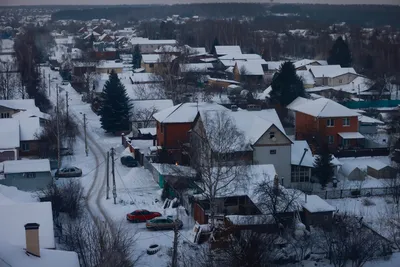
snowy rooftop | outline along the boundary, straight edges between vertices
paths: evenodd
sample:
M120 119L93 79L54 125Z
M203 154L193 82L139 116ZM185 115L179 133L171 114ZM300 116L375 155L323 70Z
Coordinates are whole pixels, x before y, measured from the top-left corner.
M300 106L307 103L312 102L313 102L313 100L305 98L298 96L300 97L298 97L290 103L287 107L289 109L293 109L298 106Z
M170 62L174 60L177 57L173 55L169 56L163 56L159 54L143 54L142 57L143 62L147 64L152 63Z
M307 197L304 196L304 198L299 198L299 200L302 200L302 206L310 212L313 213L324 212L328 212L335 211L335 208L329 204L324 200L318 196L316 195L307 195Z
M164 110L168 108L173 107L173 101L169 99L162 99L158 100L135 100L130 102L133 104L133 110L148 110L153 111L155 110L156 112Z
M143 45L141 44L145 45L149 44L150 45L176 45L176 40L167 39L165 40L151 40L147 38L139 37L134 37L129 40L129 42L133 45L137 45L135 44Z
M312 154L311 150L306 140L302 140L300 141L293 141L292 147L291 150L291 164L298 166L300 163L301 160L301 166L308 167L313 167L314 165L314 158ZM305 148L307 151L304 156L303 161L302 159L304 152Z
M25 244L16 246L6 243L2 240L4 242L0 242L0 261L6 264L3 266L22 267L55 267L53 266L62 267L80 267L78 256L75 252L69 251L65 251L49 249L40 249L40 257L32 256L26 253ZM24 229L20 231L26 232ZM39 240L40 243L43 240Z
M157 133L157 129L155 128L141 128L139 129L138 129L141 134L152 134L150 135L155 136Z
M317 78L327 77L331 78L339 76L344 74L349 73L357 74L354 68L343 68L339 65L334 65L318 66L314 66L310 65L312 66L307 66L307 70L311 71L314 77Z
M315 63L319 63L321 65L327 65L327 61L321 60L313 60L307 59L304 59L297 61L293 63L296 69L301 67L309 65Z
M11 109L20 110L36 110L37 108L35 104L34 99L20 99L16 100L0 100L0 106L6 107Z
M215 46L216 54L219 55L237 54L241 54L242 52L240 46Z
M390 165L379 160L370 160L367 165L368 166L376 170L380 170L388 166L390 166Z
M26 118L37 117L41 119L49 120L50 119L50 115L42 112L41 113L39 109L35 109L37 110L33 110L21 111L12 115L12 118L19 119Z
M116 69L123 68L124 66L122 62L118 62L120 63L110 60L102 60L104 61L99 61L99 62L96 67L98 69L107 68L105 69L110 69L114 68Z
M196 171L190 167L177 165L172 164L168 164L152 163L152 165L161 175L180 176L191 177L195 177L196 175Z
M37 172L50 172L50 163L48 159L33 159L29 160L17 160L5 161L3 162L4 166L4 172L5 174L16 173Z
M213 64L211 63L191 63L189 64L180 64L180 71L184 73L187 72L207 72L209 68L210 69L213 68Z
M221 79L208 77L206 78L210 81L221 82L226 82L228 83L235 84L239 85L241 83L233 80Z
M357 168L363 171L366 171L367 165L365 164L362 165L357 163L358 162L353 162L349 161L342 164L339 170L339 172L345 176L349 176L353 170L357 169Z
M40 122L40 118L38 117L19 117L18 120L19 120L20 140L23 141L28 141L35 140L37 139L37 135L40 134L41 129Z
M267 61L268 66L268 70L278 70L285 61Z
M233 225L260 225L274 223L275 221L273 216L271 215L229 215L224 217L229 220Z
M236 112L249 112L263 119L272 123L273 124L280 130L284 133L285 133L285 131L280 119L275 109L265 109L253 111L249 111L240 109Z
M264 72L262 66L259 62L247 61L237 61L236 64L241 75L253 75L260 76L264 75Z
M372 88L373 82L369 79L365 77L359 76L354 79L351 83L335 86L320 86L306 89L306 91L310 93L313 92L318 92L327 90L332 89L338 91L342 91L348 93L354 94L363 93L368 93L364 91L366 91Z
M184 103L168 108L157 113L152 116L159 122L164 123L192 123L195 119L199 110L224 110L228 111L229 109L217 104L213 103L209 103L203 102L195 103Z
M249 60L262 59L262 57L260 55L256 54L249 54L236 53L232 54L227 54L219 57L220 60Z
M299 112L310 115L314 117L320 118L341 117L350 117L359 116L358 113L342 105L341 105L334 101L326 98L320 98L311 101L307 101L302 104L296 105L289 109Z
M16 148L20 146L20 138L19 121L14 119L0 119L0 149L5 149Z
M297 75L302 79L304 84L309 85L314 85L315 81L313 76L310 71L304 70L299 70L295 72L297 73Z
M24 226L25 224L34 222L40 224L39 230L40 248L55 248L54 232L53 227L53 219L51 202L36 202L34 203L18 203L3 205L0 204L0 212L1 216L0 225L0 231L1 241L25 248L26 243Z
M337 134L342 137L344 139L364 139L365 137L361 134L358 132L342 132Z
M134 83L145 83L162 81L162 77L160 77L152 73L135 73L132 75L130 75L130 80Z

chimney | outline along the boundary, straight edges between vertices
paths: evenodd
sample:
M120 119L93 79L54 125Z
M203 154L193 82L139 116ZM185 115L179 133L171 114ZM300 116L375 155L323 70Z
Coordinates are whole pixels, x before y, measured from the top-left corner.
M25 227L26 241L26 252L30 254L35 256L40 257L39 235L39 224L35 223L28 223L23 227Z

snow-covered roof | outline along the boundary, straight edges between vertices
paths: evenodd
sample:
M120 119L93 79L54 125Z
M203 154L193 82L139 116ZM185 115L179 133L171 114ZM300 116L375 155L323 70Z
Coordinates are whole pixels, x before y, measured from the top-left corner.
M133 104L133 110L147 110L154 111L156 110L157 112L173 107L173 101L170 99L160 99L156 100L135 100L130 102Z
M218 57L221 60L247 60L262 59L262 57L260 55L256 54L249 54L235 53L231 53L233 54L228 54Z
M265 109L253 111L249 111L240 109L236 112L249 112L263 119L272 123L273 124L281 131L285 134L286 134L285 130L277 113L275 109Z
M20 145L20 138L19 121L14 119L0 119L0 149L7 149L18 148Z
M357 94L359 93L364 94L368 92L364 92L370 89L373 85L373 81L365 77L359 76L358 76L351 82L350 83L336 86L321 86L305 89L308 93L324 91L326 90L333 89L331 90L341 91L352 94Z
M154 52L159 53L174 53L181 52L181 49L178 47L170 45L165 45L161 46L154 51Z
M349 73L357 74L354 68L343 68L339 65L333 65L319 66L307 65L307 70L311 71L314 77L317 78L327 77L331 78L339 76L344 74Z
M209 103L203 102L195 103L184 103L168 108L157 113L152 116L159 122L164 123L190 123L194 121L197 115L200 110L225 110L227 111L230 110L218 104L214 103Z
M302 198L303 201L302 206L307 210L312 213L324 212L328 212L335 211L335 208L329 204L324 200L318 196L316 195L307 195L306 197Z
M301 140L299 141L293 141L291 151L291 164L293 165L300 166L309 167L313 167L314 165L314 158L312 154L312 152L306 140ZM307 149L307 151L304 156L303 161L302 159L305 149ZM301 165L300 163L301 160Z
M296 69L301 67L309 65L315 63L317 63L322 66L328 64L327 61L323 60L317 60L305 59L301 59L303 60L299 60L293 63L293 65L294 65Z
M362 115L358 117L358 121L361 123L366 124L381 124L381 125L385 124L385 123L381 121L374 118L363 115Z
M309 102L313 102L313 100L305 98L298 96L300 97L298 97L290 103L287 107L289 109L293 109L298 106L305 104Z
M111 69L119 69L124 67L123 63L121 62L116 62L112 60L102 60L104 61L99 61L99 62L96 67L98 69L104 69L102 68Z
M144 45L176 45L176 40L167 39L163 40L151 40L147 38L139 37L133 37L128 41L133 45L137 45L135 44Z
M162 77L155 75L157 74L149 73L143 73L137 72L139 73L134 73L134 74L129 76L131 82L136 83L142 83L159 82L157 81L162 82Z
M237 61L236 64L241 75L252 75L260 76L264 75L264 71L261 64L259 62L247 61Z
M17 203L6 205L0 205L0 212L1 216L0 225L0 231L1 241L25 248L26 242L24 225L28 223L37 223L40 225L39 230L40 248L55 248L52 207L51 202L36 202L32 203Z
M152 166L162 175L176 176L195 177L196 175L196 171L192 168L191 167L178 165L170 164L152 163Z
M362 166L354 162L349 161L351 162L346 162L340 166L339 172L345 176L349 176L355 169L359 169L360 170L365 171L365 166Z
M6 107L11 109L20 110L33 110L37 109L36 105L35 104L34 99L19 99L17 100L0 100L0 106Z
M229 215L224 217L229 220L233 225L261 225L275 223L274 217L271 215Z
M231 45L233 46L215 46L215 50L217 55L221 55L236 54L241 54L242 52L240 46L235 46Z
M30 192L19 190L15 187L13 186L9 186L1 185L0 183L0 205L8 204L32 202L37 202L38 200L36 196L35 196ZM3 166L0 166L0 172L2 172ZM1 165L4 163L0 163Z
M55 267L53 266L62 267L80 267L78 256L76 252L70 251L66 251L50 249L40 249L40 257L37 257L27 254L25 249L25 245L21 246L22 245L17 246L7 243L2 240L0 243L0 262L5 263L4 267L8 266L17 267ZM24 229L20 231L25 231Z
M139 129L138 129L141 134L152 134L150 135L155 136L157 133L157 129L155 128L141 128Z
M285 64L285 61L267 61L268 66L268 70L279 70L279 69L284 62Z
M4 166L4 173L6 174L17 173L38 172L50 172L50 164L49 159L33 159L29 160L15 160L5 161L3 162Z
M185 46L187 49L189 53L189 55L195 55L193 56L199 55L203 55L207 54L206 48L204 47L193 47Z
M342 105L341 105L334 101L326 98L320 98L310 101L308 101L302 104L296 105L289 109L299 112L310 115L314 117L321 118L347 117L352 117L357 116L358 118L359 114L358 113Z
M367 166L368 166L376 170L380 170L389 166L390 166L390 165L383 162L379 160L370 160L372 161L368 161Z
M200 61L205 62L215 62L219 59L211 57L210 58L206 58L200 59Z
M177 58L173 55L167 56L163 56L159 54L143 54L142 57L142 61L147 64L152 63L170 62Z
M219 82L224 82L233 84L237 84L237 85L241 83L233 80L221 79L208 77L206 78L210 81Z
M341 132L337 134L339 134L339 136L340 136L344 139L364 139L365 137L361 134L358 132Z
M38 135L41 132L40 119L39 117L20 117L18 118L19 122L20 140L21 141L27 141L36 140Z
M309 85L314 85L315 81L313 76L310 71L304 70L299 70L295 72L297 73L297 75L301 78L304 84Z
M184 73L187 72L207 72L209 68L210 69L213 68L213 64L211 63L190 63L188 64L180 64L180 71Z

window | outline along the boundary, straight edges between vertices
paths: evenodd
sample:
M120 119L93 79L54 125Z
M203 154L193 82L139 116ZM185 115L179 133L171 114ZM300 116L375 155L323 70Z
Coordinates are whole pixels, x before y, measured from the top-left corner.
M151 68L155 67L154 66L154 63L150 63L149 66Z
M334 136L328 136L328 144L333 144L334 142Z
M271 154L276 154L278 152L275 150L270 150L270 154L273 155Z
M295 183L300 182L309 182L310 180L310 173L309 168L304 167L300 166L292 166L291 169L291 182Z
M29 178L35 178L36 177L36 173L26 173L26 177Z
M343 145L344 147L348 147L350 144L350 140L346 139L343 139Z
M339 83L342 84L342 79L339 79Z
M269 135L270 140L271 139L275 138L275 132L270 132Z
M1 118L10 118L10 114L8 113L1 113L0 117L1 115Z
M327 119L327 127L334 127L334 119Z
M30 150L29 143L22 143L21 146L23 151L29 151Z
M343 126L350 126L350 119L348 118L343 118Z
M324 220L327 221L328 221L329 217L326 215L324 215Z

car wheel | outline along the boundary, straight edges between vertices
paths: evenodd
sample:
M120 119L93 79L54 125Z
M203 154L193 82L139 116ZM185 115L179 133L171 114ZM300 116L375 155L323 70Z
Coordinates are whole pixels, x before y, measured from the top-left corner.
M161 248L160 246L156 244L152 244L152 246L151 244L147 250L147 254L149 255L153 255L157 253Z

